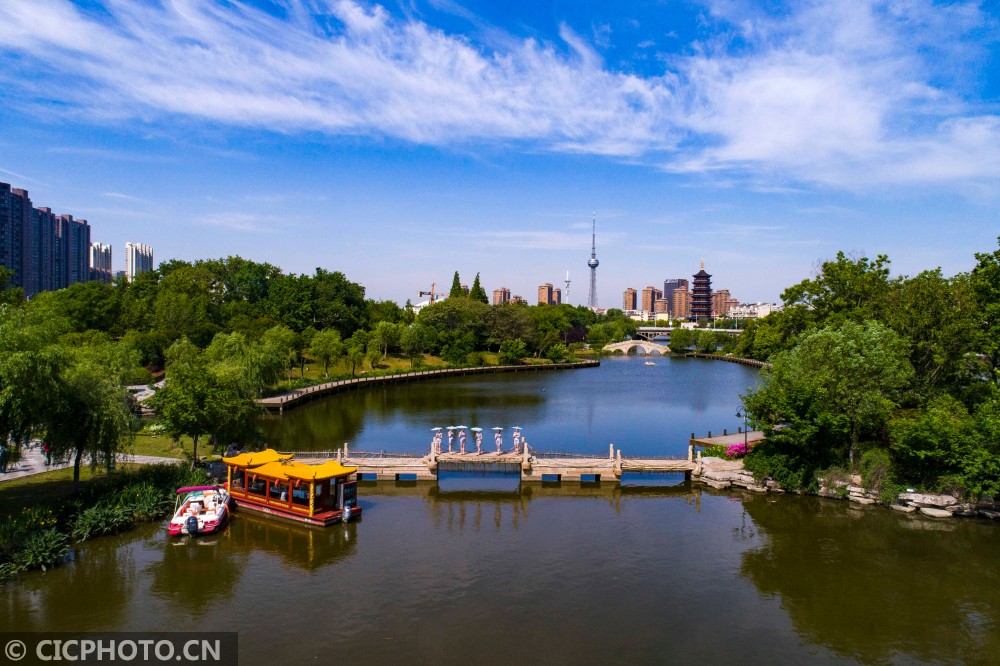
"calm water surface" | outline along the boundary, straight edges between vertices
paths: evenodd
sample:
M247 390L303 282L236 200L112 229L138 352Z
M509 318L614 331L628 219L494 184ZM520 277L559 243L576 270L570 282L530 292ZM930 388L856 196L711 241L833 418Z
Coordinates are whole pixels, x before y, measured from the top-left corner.
M0 630L239 630L241 662L285 664L349 659L369 663L693 663L1000 663L1000 534L991 522L936 520L822 499L710 491L670 476L657 487L577 484L519 486L510 480L451 478L440 484L367 483L359 491L365 511L363 521L320 531L237 514L224 535L196 540L168 541L164 523L83 544L68 564L0 588ZM657 376L658 386L637 382L634 415L644 414L646 434L661 445L690 433L660 434L671 420L653 406L670 380ZM747 374L729 378L730 395L711 399L694 387L666 403L686 405L694 413L728 415ZM387 407L361 419L356 436L398 423L424 422L409 406L393 417ZM560 413L561 391L550 389L532 404L538 415ZM593 432L587 446L599 446L606 435L599 417L587 424L563 423L575 433ZM586 370L531 381L588 382ZM465 419L477 410L511 408L485 405L476 397L456 415ZM717 363L723 374L738 366Z
M267 443L285 450L331 450L348 441L352 449L367 451L427 452L433 426L466 425L489 429L495 426L505 427L505 442L510 446L510 426L521 426L529 443L539 450L606 454L611 442L626 455L685 455L692 430L700 436L711 430L720 435L724 427L733 432L743 423L735 415L740 404L738 395L755 384L758 370L735 364L701 359L673 359L651 356L655 366L644 366L644 357L614 357L602 359L601 367L561 371L478 375L394 385L344 393L322 399L262 421Z

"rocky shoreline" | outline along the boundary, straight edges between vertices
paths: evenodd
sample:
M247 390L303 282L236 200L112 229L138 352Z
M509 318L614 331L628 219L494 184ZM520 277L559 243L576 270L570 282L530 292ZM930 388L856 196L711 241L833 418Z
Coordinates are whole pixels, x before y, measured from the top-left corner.
M905 513L918 513L935 518L975 517L1000 520L1000 504L993 500L982 500L978 502L965 502L951 495L904 492L899 494L888 508ZM773 479L760 484L751 472L745 471L742 460L727 460L716 457L698 457L696 468L692 474L692 479L717 489L739 487L754 492L786 492ZM848 480L836 480L828 484L824 483L816 495L827 498L845 500L861 505L884 505L877 494L866 491L863 487L859 476L855 475Z

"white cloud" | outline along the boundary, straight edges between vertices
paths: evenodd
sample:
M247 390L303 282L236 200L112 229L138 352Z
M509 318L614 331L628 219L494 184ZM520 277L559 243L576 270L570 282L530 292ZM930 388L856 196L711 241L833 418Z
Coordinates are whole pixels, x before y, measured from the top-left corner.
M0 52L17 52L30 71L5 71L0 78L59 99L65 112L103 120L137 118L147 122L166 115L292 133L305 131L391 137L434 146L486 142L604 156L661 165L666 171L701 174L724 186L740 182L760 191L788 191L790 181L859 190L874 185L950 184L994 186L1000 175L1000 117L982 103L970 81L987 60L981 53L996 30L995 19L971 2L939 6L927 0L867 1L811 0L772 14L736 0L708 0L707 39L681 46L660 77L625 74L606 65L591 43L566 25L559 25L560 45L532 39L496 39L490 48L413 18L398 18L382 7L349 0L286 2L288 20L239 3L181 0L160 4L105 0L103 11L79 9L67 0L5 0L0 3Z

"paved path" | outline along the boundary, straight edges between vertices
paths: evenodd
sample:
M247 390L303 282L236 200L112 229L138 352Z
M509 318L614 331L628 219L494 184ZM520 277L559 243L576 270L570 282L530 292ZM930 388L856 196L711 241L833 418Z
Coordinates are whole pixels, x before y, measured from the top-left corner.
M31 450L25 449L22 453L22 457L16 469L0 474L0 483L11 480L45 472L67 468L72 466L72 462L61 462L46 466L44 462L44 456L39 447L35 446ZM181 459L153 456L119 454L117 460L122 463L148 464L181 462Z

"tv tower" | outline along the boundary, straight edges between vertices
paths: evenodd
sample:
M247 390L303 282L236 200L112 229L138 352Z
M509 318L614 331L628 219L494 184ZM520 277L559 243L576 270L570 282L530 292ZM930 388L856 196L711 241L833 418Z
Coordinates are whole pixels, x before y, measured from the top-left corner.
M570 274L568 270L566 272L566 277L564 281L565 285L565 303L569 304L570 302L569 296L571 280L570 279Z
M588 306L592 309L596 309L598 305L596 286L596 270L599 265L599 261L596 256L596 211L593 215L592 236L592 250L591 257L586 264L590 267L590 289L588 301Z

